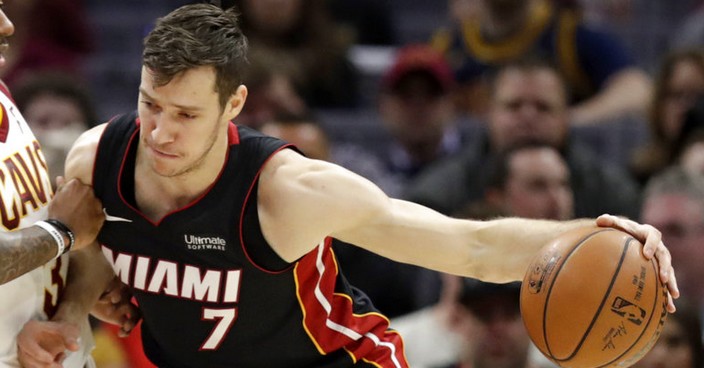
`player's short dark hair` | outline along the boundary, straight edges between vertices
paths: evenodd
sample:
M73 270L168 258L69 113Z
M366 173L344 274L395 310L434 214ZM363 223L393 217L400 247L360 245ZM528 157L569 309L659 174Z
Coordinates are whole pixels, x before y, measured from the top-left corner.
M155 83L160 86L166 85L177 75L195 67L211 66L215 69L216 77L215 88L219 96L220 107L223 107L229 98L241 84L247 62L246 58L248 43L238 24L239 15L234 7L224 10L211 4L192 4L183 6L158 19L154 29L148 34L144 41L143 64L153 74Z

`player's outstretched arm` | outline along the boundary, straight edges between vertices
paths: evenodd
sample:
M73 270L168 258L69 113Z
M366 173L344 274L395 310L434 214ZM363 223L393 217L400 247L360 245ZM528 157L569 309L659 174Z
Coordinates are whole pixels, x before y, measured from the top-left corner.
M583 226L594 226L594 218L564 222L508 218L486 221L475 221L450 218L428 208L411 202L389 198L369 181L335 165L306 159L290 151L281 151L269 162L262 173L259 189L259 213L264 236L281 257L291 262L311 250L326 236L331 236L394 260L440 271L495 282L521 280L534 255L559 234ZM631 233L646 244L646 255L654 253L667 277L671 291L677 296L668 250L662 244L659 233L651 227L623 219L616 219L613 223L599 222L604 226L620 227Z
M79 249L91 243L95 239L104 219L100 203L95 197L91 188L77 180L72 180L60 185L49 206L48 213L48 220L39 222L34 226L13 232L5 233L0 233L0 284L10 281L40 266L71 248Z

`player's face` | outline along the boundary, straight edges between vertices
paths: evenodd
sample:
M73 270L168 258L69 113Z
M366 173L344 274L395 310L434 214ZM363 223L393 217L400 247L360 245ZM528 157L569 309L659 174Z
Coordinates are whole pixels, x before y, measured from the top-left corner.
M174 177L192 173L221 169L227 145L227 123L239 113L246 97L246 88L242 85L225 105L223 110L219 103L218 94L215 90L215 71L210 67L197 67L174 77L167 85L155 86L151 73L143 67L139 96L138 112L141 123L139 157L145 160L156 174L165 177Z
M0 67L4 66L6 62L4 55L6 53L9 46L8 39L6 39L14 33L14 26L2 9L2 5L4 5L4 1L0 0Z

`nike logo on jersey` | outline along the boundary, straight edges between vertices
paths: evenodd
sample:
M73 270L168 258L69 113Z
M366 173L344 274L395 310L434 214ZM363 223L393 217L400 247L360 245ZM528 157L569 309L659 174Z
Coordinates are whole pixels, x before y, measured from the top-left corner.
M123 217L112 216L108 214L105 208L103 210L105 216L105 220L107 221L116 222L134 222L130 219L122 218Z

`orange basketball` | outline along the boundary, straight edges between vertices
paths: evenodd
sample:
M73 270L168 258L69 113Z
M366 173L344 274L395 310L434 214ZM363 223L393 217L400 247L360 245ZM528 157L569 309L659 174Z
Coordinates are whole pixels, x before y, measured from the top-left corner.
M656 262L644 258L641 243L630 235L612 228L585 227L561 235L543 248L536 257L527 271L522 284L520 296L522 318L531 339L544 355L562 367L582 368L591 367L628 367L640 359L655 343L666 318L667 293L666 288L659 278Z

